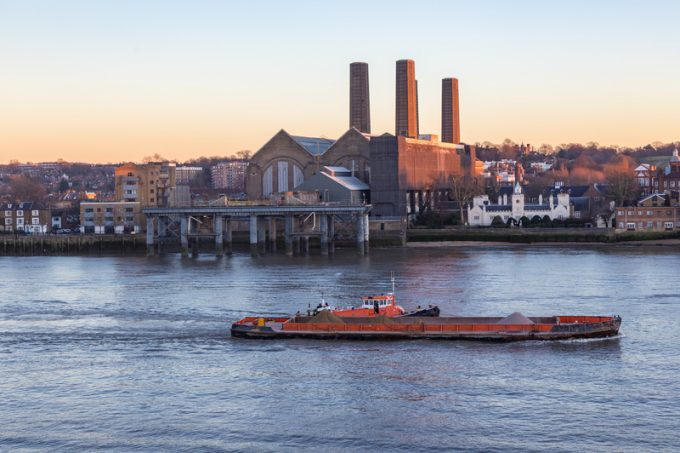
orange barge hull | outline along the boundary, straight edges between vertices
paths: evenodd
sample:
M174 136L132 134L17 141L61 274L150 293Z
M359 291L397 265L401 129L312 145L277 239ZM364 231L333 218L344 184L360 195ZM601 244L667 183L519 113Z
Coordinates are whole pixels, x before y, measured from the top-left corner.
M315 322L309 317L277 318L248 317L232 324L231 335L235 337L259 339L272 338L293 338L375 340L434 339L494 341L559 340L567 339L612 337L618 334L622 318L615 316L560 316L558 317L528 317L534 324L498 324L504 318L440 317L420 317L380 319L374 318L341 318L341 321L329 322Z

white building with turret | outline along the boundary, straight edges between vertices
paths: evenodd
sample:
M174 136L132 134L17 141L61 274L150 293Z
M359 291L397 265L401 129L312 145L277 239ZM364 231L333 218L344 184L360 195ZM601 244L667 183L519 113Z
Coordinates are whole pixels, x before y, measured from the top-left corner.
M543 217L547 216L552 220L558 219L563 220L570 217L570 202L568 193L558 193L554 196L549 196L546 204L540 194L538 204L525 204L525 196L519 183L515 183L513 193L509 196L505 195L499 196L496 204L492 204L487 194L474 197L472 204L468 206L468 223L472 226L488 226L492 224L494 218L499 216L505 224L510 218L517 222L523 217L531 219L536 216Z

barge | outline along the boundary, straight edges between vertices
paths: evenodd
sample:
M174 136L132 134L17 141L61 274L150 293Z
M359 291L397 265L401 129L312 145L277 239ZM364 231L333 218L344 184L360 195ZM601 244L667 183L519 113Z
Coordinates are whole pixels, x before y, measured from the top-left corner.
M368 317L341 317L329 311L322 311L313 316L273 317L247 317L232 324L230 333L234 337L256 339L268 339L301 338L345 340L392 340L425 339L497 341L503 342L533 340L555 340L610 337L618 334L621 322L620 316L572 316L526 317L518 312L506 317L390 317L383 315Z

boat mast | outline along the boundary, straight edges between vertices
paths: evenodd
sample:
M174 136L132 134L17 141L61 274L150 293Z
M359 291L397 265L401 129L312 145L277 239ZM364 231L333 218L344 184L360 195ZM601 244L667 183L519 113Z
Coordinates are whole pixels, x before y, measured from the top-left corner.
M394 271L391 271L391 275L392 291L392 301L394 305L395 299L395 276Z

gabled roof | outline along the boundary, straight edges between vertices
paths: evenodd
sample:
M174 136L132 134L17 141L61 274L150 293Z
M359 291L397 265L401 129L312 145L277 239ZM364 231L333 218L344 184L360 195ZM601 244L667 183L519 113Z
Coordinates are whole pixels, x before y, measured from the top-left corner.
M639 200L638 203L642 203L650 199L656 198L660 198L665 201L666 197L666 194L664 193L655 193Z

